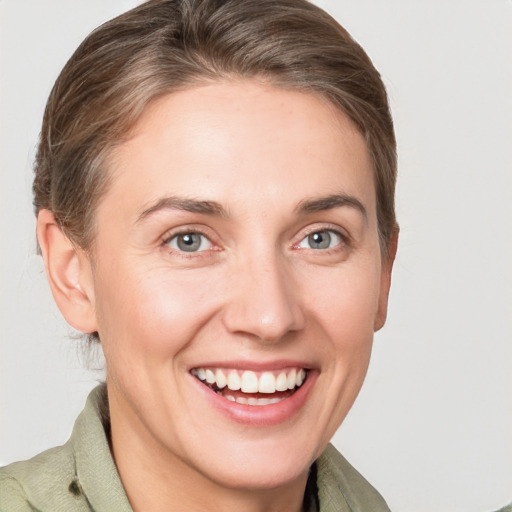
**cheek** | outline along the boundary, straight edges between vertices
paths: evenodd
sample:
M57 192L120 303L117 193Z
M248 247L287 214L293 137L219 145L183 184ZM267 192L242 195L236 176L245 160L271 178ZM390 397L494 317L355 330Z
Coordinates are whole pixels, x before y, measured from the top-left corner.
M373 327L374 319L378 308L379 284L378 266L369 264L359 266L346 264L333 272L331 268L324 276L317 274L315 282L323 285L323 293L318 293L318 287L313 288L317 292L309 294L309 303L323 342L315 346L322 351L322 359L324 363L319 380L324 390L325 409L318 417L320 422L326 425L324 438L327 442L337 429L347 414L359 393L365 377L370 359L374 332Z
M306 287L303 294L307 303L307 307L311 308L317 321L328 334L333 344L341 348L352 348L357 351L361 344L372 341L375 317L378 311L380 284L378 265L368 265L352 266L346 265L334 271L330 269L320 272L309 282L314 282L315 286Z
M97 275L98 291L96 304L100 334L106 357L116 347L116 360L122 352L122 359L149 358L176 354L193 338L196 331L204 324L215 309L214 296L211 292L215 287L213 283L208 287L204 287L204 279L193 272L176 275L164 267L149 267L126 265L129 271L124 272L119 264L115 269L110 266L110 271ZM136 273L133 268L139 269Z

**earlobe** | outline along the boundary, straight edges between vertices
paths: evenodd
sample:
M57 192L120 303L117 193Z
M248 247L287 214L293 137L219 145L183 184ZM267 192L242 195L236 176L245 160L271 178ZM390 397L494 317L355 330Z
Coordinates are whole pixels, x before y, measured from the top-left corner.
M399 231L398 225L396 225L389 243L388 249L388 253L385 260L383 260L382 265L379 302L378 305L378 309L374 324L374 331L378 331L384 326L387 315L389 293L391 282L391 276L394 262L397 250Z
M43 208L38 214L37 221L37 236L44 262L47 276L53 296L63 316L70 325L81 332L88 333L97 331L94 303L94 291L91 266L89 257L84 251L74 245L63 232L54 217L53 213Z

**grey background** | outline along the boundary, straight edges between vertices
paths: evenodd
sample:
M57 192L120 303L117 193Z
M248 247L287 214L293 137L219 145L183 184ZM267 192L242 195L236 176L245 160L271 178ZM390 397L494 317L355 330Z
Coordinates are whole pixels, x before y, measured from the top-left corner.
M401 233L387 326L377 335L371 369L361 395L333 442L381 492L394 511L433 512L484 512L512 500L512 3L508 0L386 0L319 0L367 50L385 79L391 100L399 142L400 172L397 202ZM44 449L65 442L88 393L102 374L83 367L102 365L99 359L84 360L82 347L65 324L50 297L40 258L35 255L34 221L31 205L32 163L45 100L61 67L87 33L101 22L138 3L132 0L0 0L0 465L31 456Z

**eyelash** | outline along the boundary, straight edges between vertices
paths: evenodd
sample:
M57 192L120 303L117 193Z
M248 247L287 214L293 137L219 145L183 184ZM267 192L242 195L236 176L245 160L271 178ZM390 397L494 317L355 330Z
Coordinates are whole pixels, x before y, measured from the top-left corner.
M298 243L294 244L294 248L301 250L313 251L325 254L329 254L333 253L338 252L344 248L350 247L350 240L349 236L340 231L339 227L327 225L328 226L315 226L310 229L303 235ZM299 245L312 235L319 233L325 233L323 232L332 233L339 239L339 242L333 247L322 249L315 249L311 247L304 248Z
M187 259L202 257L207 253L219 250L209 236L199 228L190 228L171 232L162 237L162 244L166 250L179 257ZM345 234L340 231L338 227L332 226L317 226L312 227L303 234L299 242L293 244L292 249L311 251L324 254L330 254L338 252L350 246L350 238ZM205 238L211 246L207 248L199 251L186 251L171 247L170 244L174 239L185 235L199 235ZM340 240L335 246L321 249L317 249L310 247L299 247L311 235L324 232L333 234Z
M214 251L216 250L214 244L209 236L201 230L196 228L190 228L171 232L163 236L162 243L166 250L179 257L185 258L187 259L200 257L204 253ZM170 244L173 240L185 235L199 235L205 238L211 246L209 248L198 251L185 251L178 248L171 247Z

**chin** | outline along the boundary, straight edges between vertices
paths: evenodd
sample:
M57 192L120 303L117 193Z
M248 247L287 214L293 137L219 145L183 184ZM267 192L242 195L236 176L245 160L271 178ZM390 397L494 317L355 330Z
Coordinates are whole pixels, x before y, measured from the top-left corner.
M217 482L221 487L243 490L260 491L271 490L288 486L289 485L308 474L309 469L312 462L297 461L289 462L280 458L270 456L267 460L252 461L244 462L238 466L227 467L215 473L211 479Z
M210 453L208 458L211 458L210 463L205 464L206 458L201 458L202 473L209 479L226 488L258 491L271 490L291 484L299 479L306 478L311 465L320 454L323 448L317 449L304 443L302 439L290 433L285 441L269 438L250 443L246 441L237 446L236 442L227 444L221 442L216 449L217 454Z

